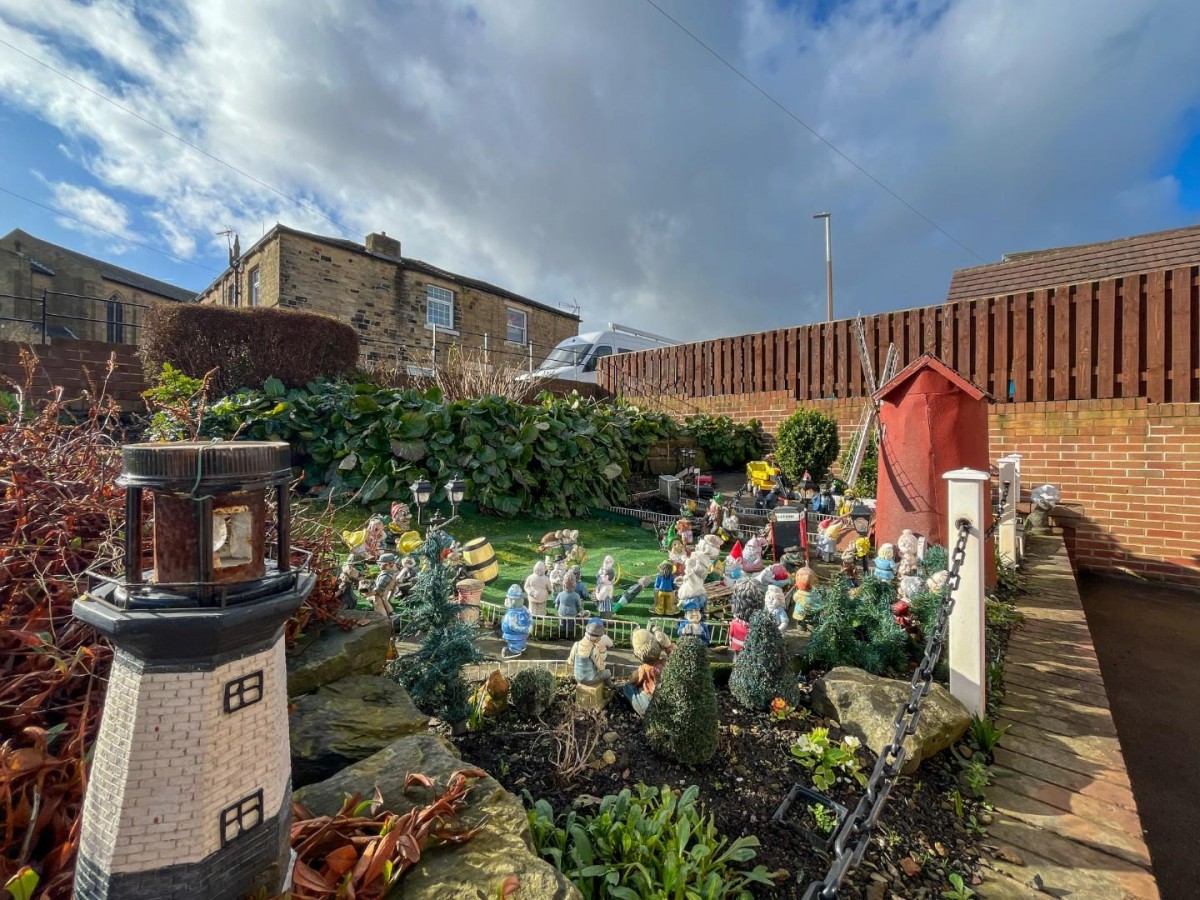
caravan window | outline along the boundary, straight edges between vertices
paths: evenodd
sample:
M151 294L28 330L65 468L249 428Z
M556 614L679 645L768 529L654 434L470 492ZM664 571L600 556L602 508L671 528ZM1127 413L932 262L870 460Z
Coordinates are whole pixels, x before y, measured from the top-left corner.
M583 371L588 372L595 371L599 360L612 354L612 347L607 345L597 345L595 351L584 367Z

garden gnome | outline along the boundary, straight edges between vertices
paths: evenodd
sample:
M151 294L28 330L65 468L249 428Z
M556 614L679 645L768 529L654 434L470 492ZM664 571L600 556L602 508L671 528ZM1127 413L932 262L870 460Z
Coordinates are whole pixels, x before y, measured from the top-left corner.
M552 550L556 550L562 547L562 540L563 532L560 530L556 531L547 532L542 538L539 544L539 553L547 554Z
M405 599L415 583L416 577L416 560L410 556L403 559L397 574L397 581L395 595Z
M565 529L558 533L561 535L561 550L564 556L570 556L574 551L578 542L579 534L578 530Z
M904 529L896 542L895 547L898 554L897 567L897 575L902 578L917 574L918 566L917 548L918 544L916 537L910 529Z
M582 567L578 564L573 564L568 569L568 573L574 577L576 585L576 591L580 596L581 600L586 603L592 600L591 594L583 580L582 575Z
M704 612L698 600L693 599L687 601L682 604L684 619L680 624L677 631L678 637L691 636L699 638L706 646L710 640L710 631L704 620Z
M808 605L811 592L818 584L818 577L813 569L806 565L796 571L794 578L794 591L793 595L794 605L792 616L797 621L803 621L806 615Z
M757 580L769 587L774 586L781 588L791 583L791 577L786 568L782 564L776 563L766 567L754 577Z
M740 522L738 517L731 504L726 509L722 523L722 527L729 537L735 540L740 539Z
M878 580L890 583L895 578L894 546L890 543L885 543L880 546L874 569L874 575Z
M588 686L609 682L613 673L606 667L607 653L603 645L603 639L606 635L605 625L600 619L593 619L586 625L584 636L574 644L566 662L572 666L575 679L578 684Z
M761 583L751 579L742 579L734 589L732 599L732 610L735 617L730 624L730 647L736 655L742 650L749 631L749 622L755 612L764 609L765 588Z
M916 576L907 576L899 580L899 599L893 604L891 608L896 624L904 628L912 634L918 630L911 611L912 599L923 590L924 586L923 580Z
M796 546L789 546L785 550L779 562L787 569L789 574L793 574L803 566L804 566L806 561L800 547Z
M555 559L549 572L550 588L551 593L556 595L562 590L568 571L564 558L560 556Z
M612 583L615 585L617 580L617 569L614 557L611 555L606 555L597 571L596 578L597 585L599 585L603 575L607 573Z
M859 586L859 571L856 550L853 546L846 548L843 552L841 558L842 565L841 574L847 578L853 588Z
M786 632L790 623L786 608L786 601L782 589L778 586L772 585L767 587L764 602L764 606L781 633Z
M828 519L819 523L817 543L818 553L823 562L834 562L836 558L838 540L845 528L845 523L837 519Z
M357 604L356 588L366 574L366 563L352 556L342 565L338 580L338 594L344 609L354 609Z
M611 569L602 569L598 576L594 597L597 608L600 613L606 615L611 615L614 607L613 597L615 572Z
M855 551L856 557L859 561L863 572L867 573L871 549L869 537L863 536L855 539L853 546Z
M583 615L581 598L576 590L577 586L573 575L569 573L565 577L562 590L557 595L555 601L555 607L559 616L565 618L574 618Z
M758 535L750 539L742 549L742 562L741 567L744 572L752 574L760 571L764 568L763 554L765 546L765 540Z
M530 615L542 616L546 614L546 608L550 590L550 580L546 573L546 564L539 559L535 564L532 572L526 579L524 583L525 592L528 597Z
M532 626L532 617L524 605L524 592L519 585L513 584L508 588L505 599L506 612L501 622L501 632L507 648L501 654L505 657L518 657L526 650L528 636Z
M391 505L390 512L390 521L388 524L388 530L395 535L400 535L409 530L411 526L411 513L408 505L402 502L395 502Z
M396 553L386 552L379 556L380 571L375 580L371 593L372 605L377 612L385 615L390 619L394 612L390 601L395 592L398 585L398 567Z
M615 603L613 609L614 613L619 611L639 596L645 588L652 584L654 580L651 576L644 576L634 581L630 587L626 589Z
M631 641L633 655L640 663L630 682L622 688L622 692L637 715L644 716L654 692L663 661L663 650L652 632L639 627L632 632Z
M669 561L673 564L676 575L683 575L688 555L682 540L676 538L671 544L670 551L668 555Z
M676 522L676 536L683 544L685 552L690 551L694 543L694 534L692 522L690 518L682 517Z
M847 490L844 495L841 503L838 508L838 515L844 517L849 516L850 512L856 505L856 498L855 493L851 490Z
M717 535L709 534L701 537L697 544L694 555L699 554L705 559L711 569L716 563L720 556L722 547L722 541Z
M652 612L660 616L673 615L677 612L674 575L674 566L669 562L663 562L659 567L657 576L654 583L655 592L655 601Z
M949 572L945 570L941 570L930 575L926 581L926 586L928 590L939 594L943 592L949 580Z
M685 575L678 587L677 596L681 603L691 600L697 600L703 608L707 606L707 593L705 587L705 577L707 568L702 558L691 557L688 561Z

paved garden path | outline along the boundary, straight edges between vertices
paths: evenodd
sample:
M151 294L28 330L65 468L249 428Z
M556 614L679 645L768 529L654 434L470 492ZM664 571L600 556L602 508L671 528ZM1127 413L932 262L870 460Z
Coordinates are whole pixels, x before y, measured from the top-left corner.
M996 751L995 777L988 793L996 812L986 842L1001 847L995 873L978 889L982 898L1046 897L1155 900L1159 895L1101 674L1070 563L1060 535L1027 539L1025 570L1029 576L1029 593L1018 603L1026 623L1014 633L1005 661L1006 693L996 720L1010 727Z

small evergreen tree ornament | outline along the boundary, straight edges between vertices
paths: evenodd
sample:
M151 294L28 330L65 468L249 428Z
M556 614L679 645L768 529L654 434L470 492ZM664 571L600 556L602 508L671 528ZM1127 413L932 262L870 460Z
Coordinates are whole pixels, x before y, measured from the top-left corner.
M783 637L769 613L759 610L753 614L745 647L735 661L729 684L731 694L742 706L752 710L763 711L769 709L772 700L780 696L793 706L798 700L794 680L791 675Z
M688 636L679 640L667 661L646 714L646 734L651 747L659 753L686 765L695 765L706 762L714 756L717 750L719 726L717 698L705 644L699 638Z
M443 561L443 553L452 543L451 538L442 530L431 530L420 550L421 565L412 590L397 623L399 636L423 635L417 650L388 664L386 674L405 687L414 703L421 711L450 723L465 722L470 712L470 688L462 675L462 667L483 659L475 646L476 627L460 620L460 605L454 602L454 573Z
M847 579L839 578L812 593L817 602L810 604L809 621L813 622L812 635L802 657L806 668L831 669L838 666L850 666L863 669L873 674L904 671L910 659L919 654L921 648L902 627L896 624L891 608L897 596L892 586L868 576L861 588L851 591Z

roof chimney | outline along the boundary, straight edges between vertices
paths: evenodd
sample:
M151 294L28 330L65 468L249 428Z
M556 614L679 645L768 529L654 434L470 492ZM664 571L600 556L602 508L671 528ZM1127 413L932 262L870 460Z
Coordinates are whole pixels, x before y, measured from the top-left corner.
M370 253L399 262L401 258L401 245L399 240L387 236L385 232L367 234L365 248Z

